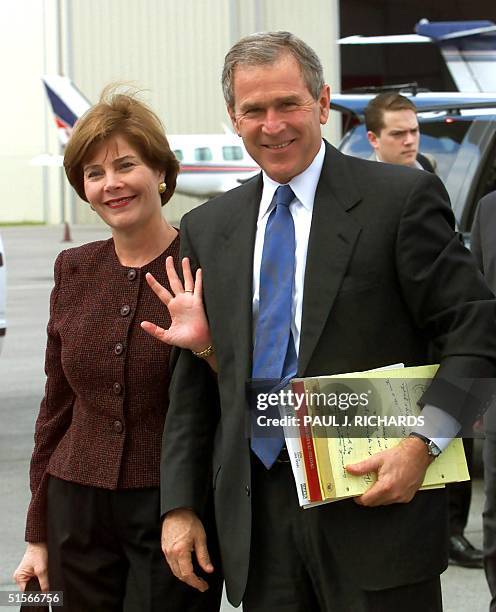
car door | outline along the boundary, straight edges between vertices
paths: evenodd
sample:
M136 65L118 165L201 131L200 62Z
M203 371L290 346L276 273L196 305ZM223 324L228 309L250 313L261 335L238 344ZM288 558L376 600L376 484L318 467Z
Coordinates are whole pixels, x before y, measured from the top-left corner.
M494 176L495 159L496 117L487 116L474 118L457 152L456 157L445 179L445 183L460 230L465 234L469 233L478 199L496 187Z

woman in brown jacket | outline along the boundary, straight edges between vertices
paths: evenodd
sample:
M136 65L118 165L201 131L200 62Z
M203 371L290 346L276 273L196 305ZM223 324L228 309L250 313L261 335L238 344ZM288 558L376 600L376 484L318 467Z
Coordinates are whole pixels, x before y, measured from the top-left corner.
M179 249L178 232L162 217L161 208L173 194L179 167L157 116L145 105L130 95L104 93L101 100L78 121L65 151L64 164L69 183L111 229L113 238L61 252L55 263L55 284L51 297L46 356L46 389L36 424L35 443L30 472L32 497L28 512L26 532L27 550L14 576L22 590L31 576L38 576L43 590L63 590L65 611L90 612L140 611L208 612L219 609L221 585L218 571L208 577L214 568L206 562L204 575L211 588L202 594L178 581L170 572L160 546L159 475L161 438L168 400L170 346L154 341L139 327L142 320L160 321L167 328L171 320L145 284L148 271L168 287L164 263L169 255L177 265Z

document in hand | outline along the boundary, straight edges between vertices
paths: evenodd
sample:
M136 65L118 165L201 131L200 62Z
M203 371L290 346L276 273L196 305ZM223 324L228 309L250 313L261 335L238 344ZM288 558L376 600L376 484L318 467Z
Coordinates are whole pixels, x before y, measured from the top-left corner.
M286 443L295 479L300 506L305 508L361 495L376 481L376 473L357 476L350 475L345 469L347 465L358 462L396 445L422 422L418 402L437 370L437 365L376 370L338 375L293 379L291 384L292 401L279 408L285 424L284 428ZM447 483L468 480L469 476L462 441L457 437L428 468L421 489L443 486Z

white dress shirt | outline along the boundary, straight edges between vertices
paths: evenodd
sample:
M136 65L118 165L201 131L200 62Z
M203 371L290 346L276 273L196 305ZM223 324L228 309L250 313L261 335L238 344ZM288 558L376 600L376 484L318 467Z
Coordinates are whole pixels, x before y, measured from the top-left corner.
M291 329L295 343L296 353L299 353L304 287L304 279L310 230L312 218L315 194L321 173L325 154L325 146L323 140L320 149L312 162L304 172L294 178L288 183L296 196L288 208L293 218L295 231L295 281L293 285L292 300L292 322ZM274 195L279 185L263 171L263 190L259 210L254 250L253 271L253 330L255 330L258 318L259 304L260 272L265 231L268 219L275 206Z
M416 168L421 170L425 170L421 164L419 163L417 159L415 159L414 164L410 165L412 166L406 166L409 167ZM377 161L382 163L386 163L385 161L380 158L377 152L376 151L374 157L375 161Z

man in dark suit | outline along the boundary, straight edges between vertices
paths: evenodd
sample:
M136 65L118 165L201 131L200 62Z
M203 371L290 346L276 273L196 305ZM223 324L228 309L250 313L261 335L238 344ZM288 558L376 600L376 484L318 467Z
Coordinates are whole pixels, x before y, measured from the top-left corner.
M415 106L411 99L393 91L379 94L368 103L364 113L368 139L373 149L376 160L396 164L414 167L434 173L435 169L430 159L419 152L420 131ZM474 547L464 534L468 519L472 494L472 484L470 480L464 482L447 484L449 527L449 563L471 568L482 568L482 551ZM468 467L472 470L473 446L473 437L466 437L463 441Z
M175 575L197 589L207 588L192 564L192 557L206 571L213 572L200 519L211 469L223 568L229 600L237 606L242 599L245 612L410 611L437 612L442 609L439 575L447 565L445 491L439 490L416 493L431 460L466 420L467 393L458 387L457 376L493 376L496 350L488 338L496 335L493 298L455 234L453 217L443 185L431 174L344 156L322 139L319 127L329 119L329 93L318 57L305 43L287 32L255 34L240 41L227 53L223 74L224 93L234 128L264 172L242 186L190 212L182 221L182 252L204 276L204 301L217 363L218 397L210 367L190 351L181 350L170 389L170 407L164 434L162 464L162 547ZM304 376L363 370L399 362L414 366L427 362L429 342L434 341L441 363L438 375L422 399L427 427L423 436L405 438L399 446L349 468L354 474L377 471L379 480L361 497L302 511L299 507L293 477L284 449L275 457L257 445L246 423L246 381L264 377L259 347L272 339L274 355L284 349L281 379L289 372ZM290 269L289 298L270 310L286 286ZM194 346L197 355L211 359L212 347ZM289 311L284 342L274 339ZM285 273L267 274L266 263ZM258 333L272 320L274 332Z
M496 612L496 411L492 408L486 412L484 422L485 436L483 456L484 464L485 504L483 515L484 551L484 567L492 598L490 606L490 612ZM478 265L493 292L496 291L496 192L492 192L481 199L476 212L471 234L471 249Z
M384 162L403 165L425 170L431 172L435 172L433 162L427 157L419 152L420 134L415 104L406 97L396 92L385 92L378 95L369 102L364 113L368 139L377 160Z

